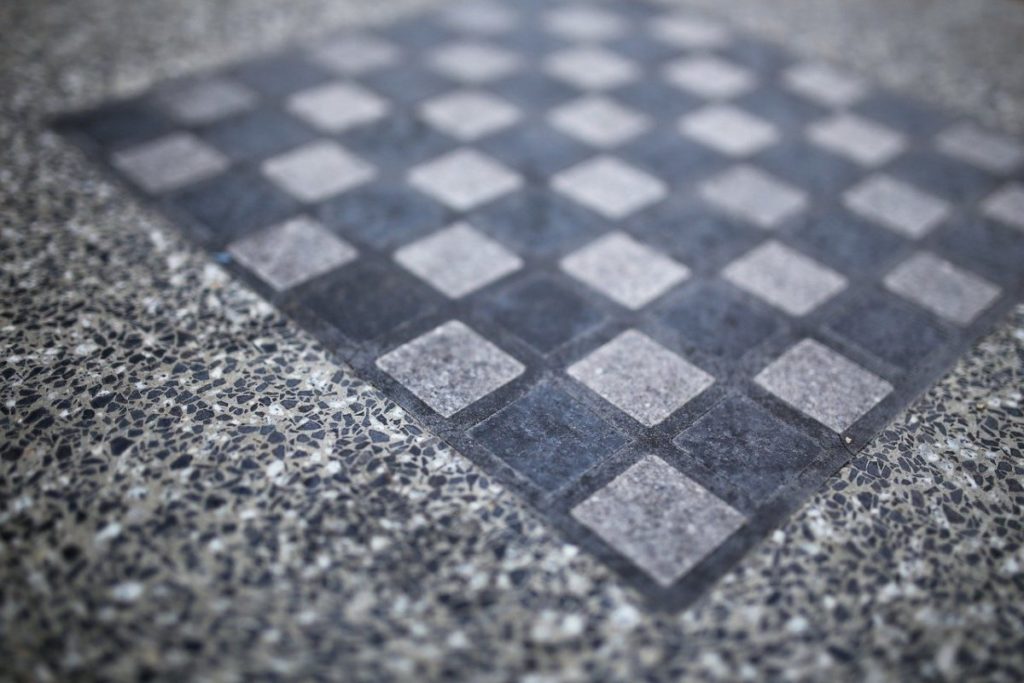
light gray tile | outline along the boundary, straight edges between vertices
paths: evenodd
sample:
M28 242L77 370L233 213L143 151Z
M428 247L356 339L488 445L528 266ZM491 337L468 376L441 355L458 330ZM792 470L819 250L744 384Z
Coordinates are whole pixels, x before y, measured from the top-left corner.
M305 90L294 94L287 99L286 107L289 111L315 128L328 133L336 133L380 119L390 110L388 102L367 89L350 82L335 82Z
M396 64L401 56L401 51L394 45L381 39L365 35L349 34L318 45L310 51L311 61L341 75L360 75Z
M701 183L698 188L700 195L707 201L762 228L773 228L807 208L808 200L805 192L752 166L743 163Z
M726 99L735 97L752 89L756 84L756 79L753 73L745 68L720 58L712 56L688 56L673 61L664 68L664 77L669 83L707 99Z
M113 165L144 189L152 193L167 192L215 175L224 171L229 166L228 159L190 133L174 133L116 153L112 157Z
M756 383L796 409L839 433L843 432L892 392L893 387L887 382L834 351L811 339L804 339L787 351L755 377Z
M668 190L662 181L613 157L599 156L588 160L557 174L552 180L552 188L587 207L613 219L621 219L664 198Z
M948 202L925 192L907 183L883 174L875 174L844 193L843 200L846 207L866 218L914 239L923 237L947 218L950 208Z
M281 291L291 288L350 262L356 258L357 252L355 248L337 237L317 222L305 217L299 217L248 236L234 242L228 247L228 251L236 261L254 273L276 290Z
M848 285L845 277L800 253L776 241L769 241L736 260L723 270L723 276L733 284L793 316L802 316L811 312L843 290Z
M261 167L264 175L295 197L306 202L319 201L368 182L376 175L375 168L330 140L317 141L264 161Z
M650 34L656 39L667 44L683 49L710 49L726 45L730 39L729 32L720 24L695 15L670 14L657 17L650 22Z
M483 91L475 90L462 90L432 98L421 105L420 110L421 117L437 129L461 141L472 141L512 125L522 117L519 110L509 102Z
M447 418L515 379L525 370L523 364L459 321L450 321L377 359L377 366L404 386L437 413Z
M949 321L961 326L966 326L993 304L1000 294L999 287L972 273L957 267L945 260L926 252L921 252L913 256L895 268L884 280L886 287L895 293Z
M713 384L715 378L636 330L628 330L568 368L569 375L642 424L649 427L660 423Z
M748 156L758 152L778 142L779 136L777 129L770 123L745 111L729 105L711 105L683 117L679 123L679 129L682 134L724 154L735 157Z
M545 29L570 41L603 41L621 36L625 32L626 22L617 13L605 8L588 5L565 5L549 11L542 17Z
M863 166L876 167L889 161L906 149L906 142L904 136L882 125L851 114L842 113L832 117L812 124L808 129L808 137L814 144L848 158Z
M508 168L489 157L470 149L459 149L416 167L410 172L409 180L414 187L456 210L465 211L490 201L515 190L522 185L521 177Z
M551 75L583 90L607 90L623 85L639 77L640 71L633 62L605 49L596 47L578 47L562 50L546 58L544 62L544 70Z
M668 587L683 576L744 524L743 516L711 493L657 457L648 455L572 510L573 516L664 587Z
M636 241L625 233L615 231L592 242L562 259L561 267L564 271L620 304L634 310L641 308L663 294L669 289L689 277L689 268Z
M862 79L848 72L828 64L806 62L794 66L787 70L783 76L783 84L793 91L820 104L831 107L845 107L856 103L865 97L868 89Z
M1006 135L986 130L972 123L962 123L945 130L936 137L936 148L947 155L994 173L1009 173L1024 164L1024 148L1018 140Z
M613 100L599 95L594 95L572 101L551 111L548 116L549 122L555 129L595 147L611 148L637 136L649 127L648 117Z
M468 83L479 84L506 76L519 69L522 61L515 53L486 43L467 41L447 45L434 51L429 58L430 63L435 70L455 80Z
M225 78L206 78L180 84L161 90L158 100L178 122L189 125L201 125L251 109L257 101L257 95L241 84Z
M522 265L521 259L495 241L480 233L467 223L460 222L401 248L395 254L394 259L405 268L450 298L462 297L519 269Z
M984 200L981 207L984 215L1016 228L1024 230L1024 183L1010 183L1001 188Z
M514 11L502 4L488 0L459 3L452 7L445 10L443 14L443 21L449 26L459 31L481 35L495 35L507 32L514 28L518 23L518 17Z

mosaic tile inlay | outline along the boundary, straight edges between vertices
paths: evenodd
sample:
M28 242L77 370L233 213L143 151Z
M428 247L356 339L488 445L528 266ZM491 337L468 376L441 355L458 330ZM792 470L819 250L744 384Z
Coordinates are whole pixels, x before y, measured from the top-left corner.
M348 364L492 475L527 499L570 540L602 559L658 608L677 609L696 598L939 375L1020 296L1024 270L1024 146L1013 139L937 111L926 130L877 114L909 104L835 65L803 61L707 18L634 2L472 1L392 25L359 31L162 86L135 98L64 118L58 126L243 280L307 328Z

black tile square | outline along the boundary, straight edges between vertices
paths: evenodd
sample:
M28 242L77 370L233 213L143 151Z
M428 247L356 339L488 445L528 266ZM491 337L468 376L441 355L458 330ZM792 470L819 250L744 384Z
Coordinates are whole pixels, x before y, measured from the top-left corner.
M782 327L779 317L765 307L755 303L748 297L721 280L697 282L685 287L656 308L655 315L659 321L677 333L686 341L707 354L732 359L739 357L762 342Z
M780 487L793 479L823 451L810 439L775 417L763 407L744 397L731 396L721 402L675 438L673 443L687 457L694 459L711 473L712 481L701 482L743 512L752 513L761 504L769 500ZM682 467L686 470L684 457Z
M944 331L924 311L900 301L893 295L879 291L874 291L861 298L828 324L829 328L879 358L901 369L907 370L913 368L925 360L947 340Z
M844 208L832 205L829 209L815 216L793 234L792 241L805 253L850 276L860 278L870 273L877 272L899 255L908 242L905 238L895 232L858 217Z
M141 100L131 100L103 106L97 109L73 117L62 124L83 133L95 143L112 150L144 142L174 130L174 123L154 107Z
M401 325L419 316L428 314L440 304L438 297L429 293L398 267L367 261L358 261L303 287L297 298L325 322L331 325L351 340L362 342L373 340L393 331Z
M812 122L826 117L830 113L828 109L784 89L776 82L758 88L737 98L732 102L735 106L760 117L778 126L781 133L791 138L803 139L805 128Z
M954 204L966 202L983 196L996 187L998 181L996 177L971 165L955 160L947 155L932 151L917 150L907 153L896 160L887 168L890 174Z
M794 59L783 47L745 36L744 40L732 41L717 50L718 54L728 61L745 67L759 74L770 76L779 73L794 63Z
M538 114L566 102L580 95L574 88L541 72L524 72L515 74L486 86L485 89L517 106L524 115L529 116Z
M642 112L667 127L666 130L675 126L680 117L709 103L697 96L670 85L658 73L629 83L609 92L609 96L624 105Z
M536 181L543 181L556 173L584 160L593 154L593 150L582 144L558 132L541 122L529 122L492 137L477 146L485 153L512 167L525 176Z
M635 33L631 32L623 37L614 39L607 43L607 47L613 52L652 70L658 68L671 59L679 56L679 49L664 42L652 39L645 33Z
M471 223L521 254L542 257L551 257L563 254L610 229L610 225L596 214L548 189L530 188L488 205L470 218Z
M225 174L191 187L175 197L175 202L193 217L201 222L217 237L228 240L290 218L299 210L299 203L293 198L253 169L236 169Z
M852 111L870 118L896 130L915 137L923 137L932 136L955 122L954 118L943 112L908 99L904 96L884 91L876 91L852 107Z
M499 324L542 353L548 353L599 325L606 318L599 308L553 277L546 276L526 281L497 292L487 304Z
M960 217L945 229L941 231L937 239L941 252L949 259L967 266L994 282L1010 285L1021 278L1021 266L1024 262L1024 231L993 221L981 218L968 219Z
M340 234L379 249L391 249L445 226L454 219L444 207L403 184L386 182L366 185L328 200L316 208L314 213L321 223Z
M240 81L268 97L273 98L283 97L314 86L335 78L331 72L308 61L303 55L295 53L287 53L248 62L234 69L234 76Z
M316 138L317 134L300 121L288 114L276 109L265 107L217 122L201 130L200 136L235 161L258 161L302 145Z
M407 58L416 53L421 53L458 38L458 34L454 31L429 17L418 17L413 19L400 21L380 28L376 31L380 36L404 50Z
M588 408L559 389L547 384L541 384L521 398L473 428L470 433L474 439L542 489L550 491L563 487L612 454L626 443L627 439Z
M339 137L340 144L376 166L404 175L412 166L456 148L457 143L433 128L407 111L400 111L380 121L348 131Z
M667 126L659 126L626 144L618 150L617 155L625 160L653 173L666 182L670 187L685 190L695 187L697 183L728 167L730 160L706 146L682 136L673 125Z
M433 96L457 89L458 85L446 78L429 70L423 65L415 66L401 65L372 71L361 78L368 87L393 101L405 105L412 105Z
M864 170L856 164L806 141L794 141L788 144L773 145L755 157L754 161L760 167L778 177L814 194L821 196L834 196L854 185L864 174Z

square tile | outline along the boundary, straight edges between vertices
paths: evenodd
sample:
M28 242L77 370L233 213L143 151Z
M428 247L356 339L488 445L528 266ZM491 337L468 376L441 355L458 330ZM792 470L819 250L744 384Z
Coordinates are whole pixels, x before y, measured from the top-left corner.
M656 308L657 319L701 351L713 356L735 359L757 346L782 327L778 317L748 302L738 291L719 280L697 282L670 297Z
M775 125L783 136L797 142L803 137L807 126L829 115L830 109L780 87L772 81L761 84L756 88L732 100L732 104Z
M887 174L952 204L971 204L993 190L997 185L998 181L992 174L968 163L962 162L942 153L926 149L914 149L908 151L890 163L885 169Z
M437 413L445 417L450 417L521 375L525 366L461 322L452 320L378 358L375 364L399 382Z
M603 539L606 543L649 575L663 587L668 587L681 578L744 524L743 516L714 495L655 456L646 456L572 510L573 516Z
M664 78L673 85L708 99L726 99L735 97L754 88L757 80L751 71L727 61L713 56L691 56L681 58L668 64L664 70Z
M108 149L117 149L151 140L174 131L176 127L175 121L150 102L136 99L105 105L74 118L74 127L93 142Z
M559 173L552 179L551 186L557 191L611 219L620 219L664 198L668 190L662 181L614 157L599 156Z
M563 133L595 147L608 148L617 146L637 136L650 126L650 122L648 117L624 106L604 96L594 95L573 101L551 111L547 118L552 126Z
M456 144L450 137L439 132L410 111L392 109L392 115L380 121L344 132L338 139L346 147L376 166L403 173L412 165L431 159L453 149Z
M236 261L255 274L277 291L283 291L349 263L357 257L357 250L337 237L318 223L305 217L299 217L247 236L234 242L228 247L228 251Z
M214 123L200 130L199 134L202 139L233 160L247 162L258 161L284 152L311 142L317 138L317 133L299 120L275 107L261 107Z
M1009 136L989 131L970 123L960 123L943 131L936 137L935 146L942 153L992 173L1001 174L1009 173L1024 164L1024 146Z
M556 131L543 122L526 122L525 124L509 131L500 133L479 143L479 149L522 173L524 177L534 183L545 180L559 172L590 157L593 152L591 148L574 139Z
M449 92L453 88L452 78L444 76L431 69L431 62L421 59L414 63L384 68L361 77L361 82L365 83L369 88L390 100L400 112L404 113L407 106L416 104L428 98Z
M775 127L766 121L730 105L711 105L686 116L679 121L679 128L681 133L724 154L735 157L748 156L779 142L779 136Z
M850 159L865 167L876 167L886 163L902 152L906 147L905 138L899 133L861 117L846 113L842 113L811 125L808 129L808 137L813 143Z
M755 378L756 383L794 408L836 432L843 433L894 390L891 385L838 353L811 339L804 339L787 351L758 374Z
M514 249L517 253L544 258L555 256L608 230L608 224L595 214L546 189L531 188L497 201L473 215L472 220L478 228Z
M728 212L745 219L762 228L773 228L805 210L808 204L806 193L752 166L738 165L723 173L702 182L698 188L700 195L708 202Z
M473 2L461 2L452 7L445 10L443 14L443 22L449 27L465 33L484 35L491 35L502 34L515 28L518 23L518 17L514 11L498 2L483 0L478 0Z
M552 491L567 485L627 443L626 437L603 420L594 412L552 385L545 383L533 388L524 396L470 430L471 437L542 489Z
M772 240L753 250L724 269L723 276L733 284L789 314L797 317L807 315L846 288L847 282L845 277L802 254L776 241Z
M829 323L829 328L875 356L901 369L913 369L928 359L931 353L946 343L946 337L941 328L924 312L900 301L894 296L879 292L872 292L859 300Z
M364 88L353 83L343 82L333 82L295 93L287 99L286 108L293 114L315 128L326 133L336 133L380 119L386 115L389 109L388 102Z
M546 30L567 40L576 42L605 41L622 35L626 29L625 20L615 12L589 4L562 5L546 12L543 17L543 24Z
M1011 183L1001 188L983 201L981 208L984 215L1000 222L1019 229L1024 229L1024 183Z
M522 185L521 177L500 163L474 150L463 148L415 167L409 172L409 181L414 187L455 210L466 211L514 191Z
M394 258L398 263L448 297L459 298L479 289L521 268L523 264L521 259L465 222L461 222L403 247L395 252Z
M544 59L545 72L582 90L605 90L612 89L634 80L640 76L640 71L635 63L607 50L596 47L578 47L562 50Z
M593 329L605 320L605 315L595 306L554 277L545 276L526 281L502 290L495 295L491 303L498 323L541 353L548 353Z
M881 90L869 92L850 109L855 112L880 122L911 137L916 137L933 135L952 124L950 117L942 111L930 108L922 103L907 99L897 93Z
M654 18L649 25L651 34L656 40L681 49L711 49L723 46L729 42L730 37L728 31L720 24L695 15L667 14Z
M504 100L482 91L462 90L428 100L420 105L419 110L422 118L442 132L464 142L473 141L508 127L517 122L521 117L520 110Z
M389 249L440 229L451 222L451 213L439 204L409 188L387 182L378 182L364 185L351 191L329 199L319 205L315 211L316 218L331 230L378 249Z
M512 73L520 68L521 60L516 54L493 45L480 42L466 41L447 45L430 54L429 62L436 71L454 80L469 83L478 84L499 79Z
M299 200L310 202L319 201L366 183L375 177L376 171L372 166L335 143L325 140L314 142L264 161L260 166L263 174Z
M966 326L993 304L1000 294L1000 290L997 286L978 276L932 254L920 252L898 266L884 278L885 285L891 291L957 325Z
M202 125L249 110L256 105L257 97L253 91L241 84L230 79L217 77L186 81L161 90L156 98L177 122L187 125Z
M749 161L765 171L809 193L815 198L820 198L830 202L839 194L853 185L865 175L863 167L846 158L803 139L795 139L785 143L771 146L755 156Z
M900 234L863 219L839 207L815 220L809 221L792 235L792 243L805 253L827 265L856 279L875 273L901 251L907 242Z
M311 61L340 75L351 76L360 75L395 64L399 61L402 52L394 45L381 39L365 35L351 34L337 37L313 48L310 52Z
M562 270L623 306L635 310L643 307L689 276L689 268L638 242L623 232L616 231L598 239L562 259L560 263Z
M566 369L568 374L643 425L649 427L659 424L715 383L713 377L643 334L635 330L628 330Z
M754 513L759 506L772 499L780 487L794 480L809 465L824 453L823 449L810 438L774 417L770 412L745 397L730 395L675 438L673 444L689 457L700 463L722 483L715 487L723 497L728 490L730 500L735 499L741 512Z
M828 64L806 62L794 66L783 74L783 84L794 92L825 106L832 107L847 107L858 102L866 96L868 88L860 78L850 73Z
M336 76L333 72L316 63L307 59L305 55L293 53L285 53L248 62L236 68L233 77L268 98L280 98L328 81Z
M628 163L635 164L638 168L651 172L659 178L671 179L673 187L687 190L695 184L710 177L728 167L731 162L730 158L688 137L668 132L660 127L629 142L616 150L617 156Z
M224 156L191 134L185 133L175 133L115 153L112 157L112 164L139 186L153 194L169 192L221 173L227 169L229 162Z
M946 219L950 210L948 203L909 184L884 174L878 174L870 177L844 193L843 202L849 210L913 239L921 238Z
M200 222L212 233L219 238L233 238L291 218L299 209L298 201L253 170L246 169L224 174L189 187L175 196L174 200L184 212Z
M509 101L525 111L532 112L527 122L532 124L534 120L543 118L538 115L544 110L560 105L580 95L578 89L546 73L538 71L525 71L489 85L489 91Z

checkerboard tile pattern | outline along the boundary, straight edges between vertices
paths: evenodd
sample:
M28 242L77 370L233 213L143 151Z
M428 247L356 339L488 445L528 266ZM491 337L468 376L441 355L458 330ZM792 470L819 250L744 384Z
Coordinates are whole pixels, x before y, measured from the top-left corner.
M317 44L166 84L136 98L65 118L59 127L233 270L434 431L530 502L569 539L605 561L657 608L678 608L697 597L929 383L1019 297L1024 273L1024 148L1019 141L886 93L838 65L796 59L704 16L633 2L468 0L398 24L340 34Z

